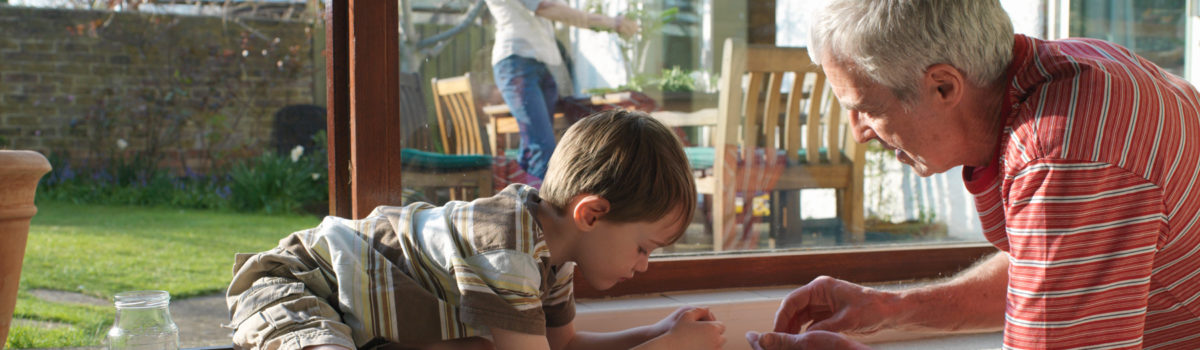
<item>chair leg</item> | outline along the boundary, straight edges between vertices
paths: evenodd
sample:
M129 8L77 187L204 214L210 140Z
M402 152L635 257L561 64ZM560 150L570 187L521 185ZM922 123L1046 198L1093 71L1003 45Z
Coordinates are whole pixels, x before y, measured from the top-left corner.
M736 239L738 236L735 229L737 221L735 217L735 194L732 181L724 183L720 183L713 196L713 203L714 251L721 251L726 250L732 239Z
M477 172L478 178L477 196L480 198L494 196L494 191L493 174L491 168L488 168Z
M801 190L788 190L786 191L777 191L778 198L772 198L774 206L771 215L778 218L779 227L778 229L777 244L781 246L794 246L801 245L803 241L803 235L802 228L803 224L800 214L800 208Z
M863 243L865 240L865 228L862 204L862 193L857 193L852 189L837 189L838 215L843 223L843 232L839 243L848 243L852 244Z
M704 236L711 240L714 234L714 223L715 217L713 209L714 208L713 204L714 196L710 194L702 194L700 200L699 204L703 219Z

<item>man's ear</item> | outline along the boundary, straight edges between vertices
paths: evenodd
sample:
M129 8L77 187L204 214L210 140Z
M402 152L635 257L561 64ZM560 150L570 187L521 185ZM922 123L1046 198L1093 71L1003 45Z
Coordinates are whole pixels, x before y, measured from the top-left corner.
M935 104L953 106L958 104L963 97L967 83L966 78L961 71L950 65L942 63L930 66L926 71L924 84L927 90L933 93L932 97Z
M595 195L585 194L579 196L572 207L571 213L573 221L580 231L591 231L596 225L603 215L609 212L610 208L610 203L605 198Z

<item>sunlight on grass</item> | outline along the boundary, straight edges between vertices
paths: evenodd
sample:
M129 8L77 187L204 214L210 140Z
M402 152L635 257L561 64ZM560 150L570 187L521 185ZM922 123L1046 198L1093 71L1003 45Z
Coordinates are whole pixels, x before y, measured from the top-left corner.
M321 218L314 216L272 216L196 210L85 205L41 201L31 226L20 282L21 293L17 303L17 318L63 322L73 326L60 328L16 327L10 333L9 346L16 348L96 345L104 332L94 333L98 327L106 330L113 316L111 308L51 303L39 300L23 291L35 288L76 292L111 300L112 295L120 291L155 289L167 290L176 299L219 292L226 287L232 274L233 255L239 252L257 252L273 248L280 239L292 232L317 225Z
M13 318L21 319L54 322L67 325L62 327L46 328L28 325L14 325L10 332L6 347L15 348L34 348L100 345L103 335L111 324L115 314L114 308L89 305L67 304L44 301L26 293L20 292Z
M73 327L45 329L38 327L22 325L15 325L11 327L6 345L7 348L57 348L101 345L95 341L101 337L93 335L91 331L86 331Z

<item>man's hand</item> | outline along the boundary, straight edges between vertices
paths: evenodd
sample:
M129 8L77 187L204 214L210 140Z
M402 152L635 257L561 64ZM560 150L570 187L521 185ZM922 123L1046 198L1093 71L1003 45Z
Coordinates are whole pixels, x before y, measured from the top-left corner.
M800 334L772 333L747 332L746 337L753 350L780 350L837 349L870 350L868 346L852 340L840 334L826 331L813 331Z
M821 276L806 285L795 290L785 297L775 316L774 332L798 334L807 323L813 322L807 329L858 334L869 334L883 328L887 313L883 306L887 305L890 299L886 293L826 276Z

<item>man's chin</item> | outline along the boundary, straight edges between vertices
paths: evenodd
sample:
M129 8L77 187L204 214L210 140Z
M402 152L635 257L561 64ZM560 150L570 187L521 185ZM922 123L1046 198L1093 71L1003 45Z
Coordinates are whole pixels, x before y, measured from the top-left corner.
M950 169L948 168L940 169L940 170L932 168L928 165L911 158L906 153L896 158L899 162L908 166L920 177L928 177L935 174L942 173Z

